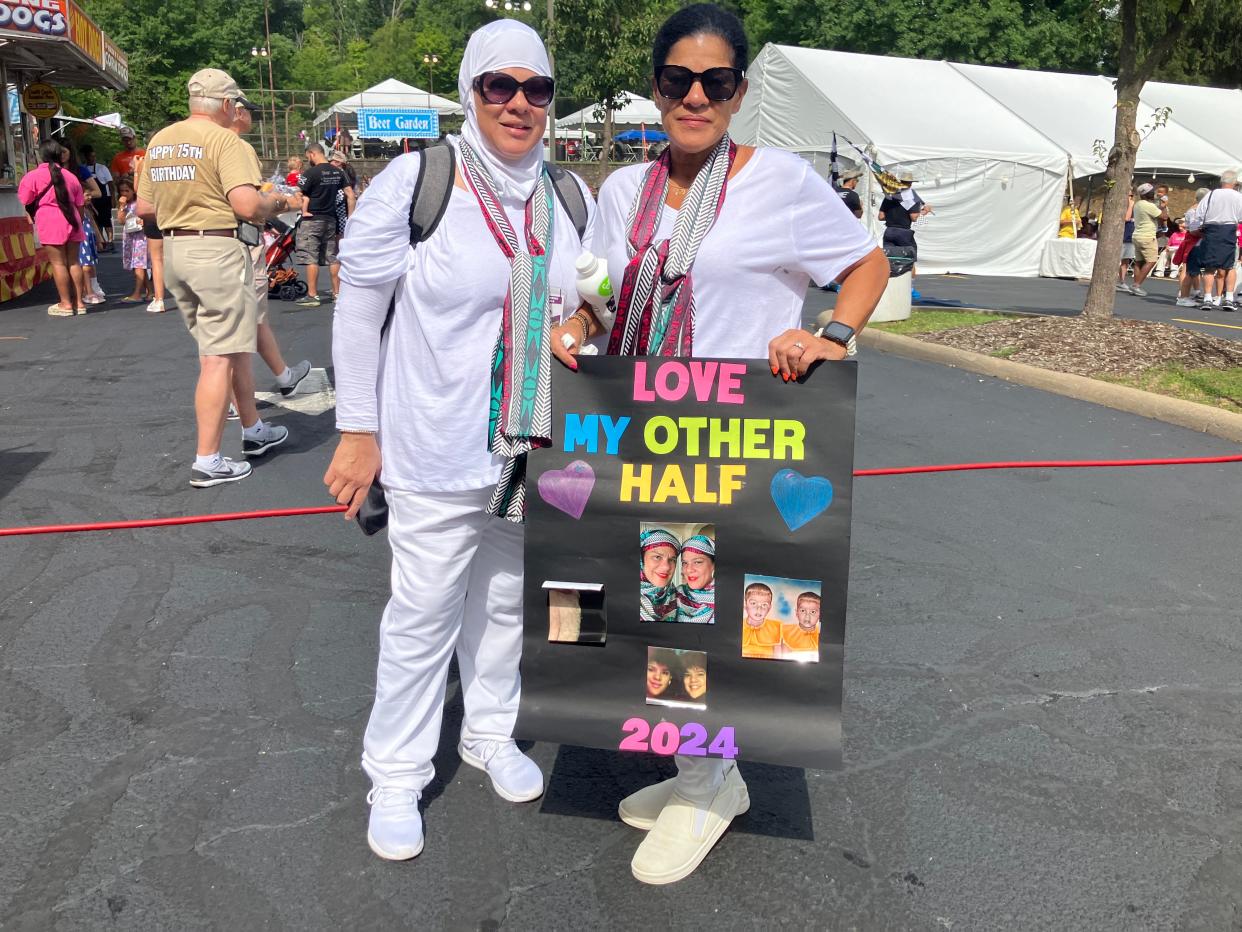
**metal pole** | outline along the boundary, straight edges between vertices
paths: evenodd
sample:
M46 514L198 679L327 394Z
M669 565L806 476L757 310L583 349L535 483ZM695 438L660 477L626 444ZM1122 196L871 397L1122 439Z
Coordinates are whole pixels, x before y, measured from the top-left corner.
M547 0L547 46L549 62L552 66L553 76L555 76L554 43L555 25L554 0ZM556 108L555 94L549 105L548 116L549 152L551 161L556 161L557 155Z
M271 115L273 154L273 158L279 160L279 149L277 139L274 77L272 61L273 53L271 42L269 7L269 0L264 0L265 32L265 40L267 51L269 83L269 90L271 94Z

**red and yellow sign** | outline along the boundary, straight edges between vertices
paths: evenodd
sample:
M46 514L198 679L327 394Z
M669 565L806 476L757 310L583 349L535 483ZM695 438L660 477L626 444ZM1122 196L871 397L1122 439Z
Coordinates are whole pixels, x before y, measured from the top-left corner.
M7 301L24 294L36 285L50 277L50 266L42 250L35 246L33 230L28 220L24 217L0 219L0 302Z
M66 7L67 0L0 0L0 32L14 32L57 37L66 36L69 29Z
M70 0L66 0L68 9L69 33L71 41L85 52L100 68L104 68L104 42L102 30L78 5Z

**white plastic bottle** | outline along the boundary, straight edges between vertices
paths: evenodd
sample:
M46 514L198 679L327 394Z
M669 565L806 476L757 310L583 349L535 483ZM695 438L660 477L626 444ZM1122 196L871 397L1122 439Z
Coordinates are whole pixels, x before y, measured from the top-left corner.
M584 251L576 261L576 286L580 298L591 305L596 316L606 332L611 330L615 316L615 305L606 260Z

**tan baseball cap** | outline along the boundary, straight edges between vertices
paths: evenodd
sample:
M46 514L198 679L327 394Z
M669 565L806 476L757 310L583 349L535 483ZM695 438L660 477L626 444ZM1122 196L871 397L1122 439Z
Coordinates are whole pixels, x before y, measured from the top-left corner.
M188 86L189 96L216 99L235 100L242 97L241 91L235 80L222 70L211 68L206 68L197 72L189 79Z
M862 170L855 168L850 168L841 172L840 178L845 181L856 179L862 177Z

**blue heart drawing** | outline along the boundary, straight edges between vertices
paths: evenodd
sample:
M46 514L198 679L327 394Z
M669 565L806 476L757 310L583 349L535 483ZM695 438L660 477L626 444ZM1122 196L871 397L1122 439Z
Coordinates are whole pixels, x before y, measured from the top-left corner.
M778 510L791 532L797 531L827 509L833 500L833 486L827 478L819 476L805 477L793 469L784 469L777 472L771 482L770 492Z

